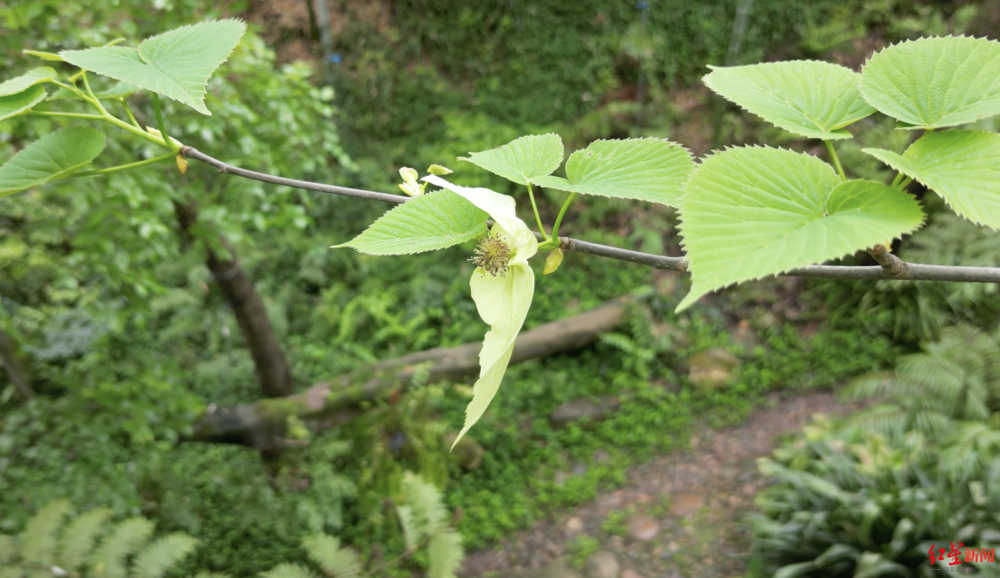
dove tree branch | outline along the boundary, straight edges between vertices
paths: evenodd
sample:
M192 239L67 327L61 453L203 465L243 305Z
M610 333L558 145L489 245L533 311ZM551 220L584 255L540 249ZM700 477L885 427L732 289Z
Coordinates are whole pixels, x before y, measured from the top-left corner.
M932 265L904 262L887 252L883 247L881 251L876 247L869 251L880 264L871 266L846 266L814 265L785 272L780 276L855 280L895 280L1000 283L1000 268ZM325 193L397 204L405 203L410 197L299 180L276 176L236 167L188 146L183 146L180 151L180 155L212 165L220 172L272 184ZM560 247L565 250L633 263L659 269L688 273L687 261L682 257L663 256L613 247L566 237L560 237Z

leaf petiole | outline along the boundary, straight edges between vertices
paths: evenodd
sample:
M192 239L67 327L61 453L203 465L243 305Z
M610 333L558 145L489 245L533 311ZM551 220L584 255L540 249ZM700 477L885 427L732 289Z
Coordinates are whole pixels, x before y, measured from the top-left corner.
M107 174L132 169L157 163L174 157L175 153L172 152L140 161L107 168L69 174L61 178L83 177Z
M97 115L86 114L80 113L54 112L46 111L30 111L25 114L30 115L69 118L92 120L104 120L103 116Z
M903 180L904 176L902 172L897 172L893 180L890 184L890 187L896 188L899 183Z
M575 197L576 193L575 192L571 192L562 206L552 228L552 237L555 238L558 236L560 226L564 216L566 213L568 208Z
M531 204L539 231L545 241L549 241L549 236L546 232L541 220L537 207L531 183L527 183L527 187Z
M842 181L847 181L846 175L834 148L830 140L823 140L835 168L840 176Z
M125 99L121 97L120 102L126 114L132 123L135 127L141 130L141 126L139 124L136 120Z
M179 147L175 147L166 130L162 115L159 97L157 93L153 92L152 97L154 112L157 122L157 126L165 144L169 148L175 153L179 152Z

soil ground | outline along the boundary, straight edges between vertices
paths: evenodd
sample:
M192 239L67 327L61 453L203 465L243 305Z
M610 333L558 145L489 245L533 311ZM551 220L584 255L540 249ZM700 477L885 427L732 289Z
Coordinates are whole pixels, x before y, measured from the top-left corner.
M574 578L599 575L596 569L582 569L587 556L599 547L606 562L610 553L617 562L621 578L730 578L744 576L750 537L740 519L753 508L754 498L769 481L757 471L755 461L770 454L784 435L797 433L818 413L844 415L861 407L842 402L831 392L816 392L788 399L770 398L769 407L757 409L743 425L722 430L696 428L688 450L675 452L630 469L626 486L579 507L555 513L533 527L512 535L489 550L472 552L466 557L462 577L543 578Z

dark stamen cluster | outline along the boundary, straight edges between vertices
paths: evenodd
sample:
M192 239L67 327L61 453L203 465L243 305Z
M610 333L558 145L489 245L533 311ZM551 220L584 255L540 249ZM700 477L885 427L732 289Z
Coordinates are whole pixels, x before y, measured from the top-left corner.
M472 262L494 276L503 276L508 269L508 264L511 257L511 249L502 238L495 236L487 235L479 240L474 250L475 256L468 260Z

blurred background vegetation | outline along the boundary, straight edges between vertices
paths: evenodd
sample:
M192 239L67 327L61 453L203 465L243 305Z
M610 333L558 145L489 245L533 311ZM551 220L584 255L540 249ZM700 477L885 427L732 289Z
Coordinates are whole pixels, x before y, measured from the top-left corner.
M375 258L326 247L353 238L386 207L236 179L193 162L186 176L167 166L57 183L0 201L0 330L11 338L35 396L25 401L6 373L0 373L0 534L17 534L43 506L64 498L76 514L102 506L116 519L144 515L159 531L192 535L202 544L170 571L179 576L203 570L248 577L283 562L311 563L302 539L321 532L339 537L372 565L405 549L395 510L404 501L405 472L416 472L441 490L467 550L481 548L563 506L580 503L623 483L627 467L679 446L696 419L719 425L738 423L769 394L835 386L919 351L968 367L974 385L952 384L951 395L977 407L919 419L918 403L844 426L818 425L808 443L767 466L786 477L773 499L787 505L759 513L753 570L769 576L781 565L808 562L838 543L857 550L837 560L852 573L872 544L933 539L951 530L954 519L896 534L898 511L871 537L829 536L803 547L794 512L819 508L792 471L834 476L817 464L844 444L884 444L889 454L865 471L890 497L915 484L944 493L984 541L999 522L983 500L997 500L1000 378L987 362L954 358L966 348L928 345L939 339L992 339L1000 306L995 286L930 283L773 280L724 291L678 317L671 311L686 290L682 277L570 254L557 274L540 281L527 327L578 314L614 297L632 296L620 329L581 350L512 367L489 413L473 431L477 463L447 452L445 438L461 425L469 385L414 382L402 398L381 401L346 426L300 434L303 443L269 456L238 446L182 442L204 410L260 399L252 361L231 309L204 262L212 244L178 224L175 203L197 203L200 227L228 240L261 297L299 390L380 359L480 340L485 329L468 294L468 246L414 257ZM460 154L495 147L525 133L557 132L572 150L600 138L665 136L702 155L718 145L764 143L811 151L817 147L712 99L699 80L708 65L734 65L785 59L825 59L857 69L872 52L899 40L941 34L995 35L1000 28L1000 3L959 0L776 0L752 3L745 26L733 26L739 0L612 2L405 0L327 2L329 26L308 0L237 2L0 0L0 78L13 77L34 65L21 49L53 51L99 45L122 36L130 42L186 24L232 15L249 21L251 31L209 85L210 118L167 104L172 136L229 163L290 177L393 192L399 167L441 163L454 169L456 182L490 187L520 197L510 183L454 161ZM657 253L680 254L673 211L595 197L574 206L562 230L570 236ZM905 260L945 264L1000 266L1000 237L946 214L932 196L913 188L931 214L928 227L895 247ZM901 150L909 137L878 117L857 123L858 140L843 144L842 158L856 175L883 180L890 175L859 149L873 144ZM619 396L618 408L599 423L554 424L549 415L567 401ZM0 158L62 124L58 120L21 117L0 123ZM691 380L690 358L714 347L737 361L722 385ZM154 154L136 138L114 137L104 157L110 165ZM822 494L847 520L871 510ZM405 577L428 563L419 555L388 571ZM153 114L149 98L139 94L129 101L141 121ZM552 219L564 193L545 190L542 211ZM930 404L943 392L937 382L915 389ZM875 482L833 477L850 493ZM901 472L919 454L928 476ZM927 452L955 450L949 470ZM913 569L923 562L900 554L894 562ZM559 475L576 463L587 466L567 479ZM868 396L899 391L859 386ZM987 474L979 492L967 484Z

